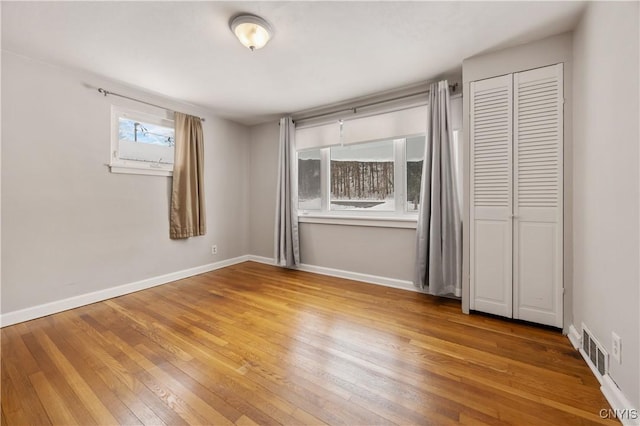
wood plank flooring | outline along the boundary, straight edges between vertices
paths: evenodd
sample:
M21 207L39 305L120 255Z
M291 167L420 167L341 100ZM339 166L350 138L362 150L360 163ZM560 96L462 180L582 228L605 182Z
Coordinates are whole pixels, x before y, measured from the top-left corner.
M551 425L616 424L599 418L599 409L609 407L600 392L598 382L565 337L557 332L477 315L461 315L459 302L383 287L248 262L176 282L2 329L2 382L1 423L9 425L131 424L294 425L516 424Z

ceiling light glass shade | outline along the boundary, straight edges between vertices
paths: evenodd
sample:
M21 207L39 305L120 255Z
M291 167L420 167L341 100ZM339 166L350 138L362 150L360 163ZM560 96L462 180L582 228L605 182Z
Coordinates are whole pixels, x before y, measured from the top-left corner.
M240 15L232 19L230 23L230 28L242 44L251 50L259 49L265 46L272 36L273 32L270 25L263 19L257 16L244 14L246 15Z

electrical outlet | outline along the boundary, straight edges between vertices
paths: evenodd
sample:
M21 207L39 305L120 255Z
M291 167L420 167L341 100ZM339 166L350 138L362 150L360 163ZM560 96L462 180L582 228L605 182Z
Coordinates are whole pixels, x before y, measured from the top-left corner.
M620 365L621 363L621 359L622 341L620 336L619 336L614 332L612 332L612 356Z
M217 255L218 251L217 245L212 245L211 248L211 254L213 255Z

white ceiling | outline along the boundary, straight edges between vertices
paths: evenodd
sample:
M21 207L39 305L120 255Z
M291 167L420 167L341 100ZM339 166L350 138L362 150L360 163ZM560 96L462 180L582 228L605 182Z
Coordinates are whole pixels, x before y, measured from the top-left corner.
M584 6L581 2L193 2L10 2L2 1L2 48L49 62L87 70L125 83L211 109L224 117L249 125L268 120L285 113L304 110L429 80L461 71L462 60L485 51L518 44L571 30L575 25ZM252 52L240 45L228 27L229 18L241 11L260 15L271 23L277 34L263 50Z

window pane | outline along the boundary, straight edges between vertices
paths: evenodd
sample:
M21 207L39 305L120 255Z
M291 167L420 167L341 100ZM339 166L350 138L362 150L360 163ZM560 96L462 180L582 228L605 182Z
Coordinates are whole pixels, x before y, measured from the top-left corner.
M145 161L149 162L160 163L173 164L174 158L175 133L173 128L166 127L134 120L128 118L118 117L119 145L119 158L127 160Z
M393 141L386 141L331 148L330 180L331 194L331 210L374 210L395 211L394 186L394 160Z
M421 180L425 146L425 136L406 138L406 150L407 192L407 211L412 212L417 212L419 207L420 199Z
M174 137L174 128L171 128L143 122L121 117L119 117L119 139L122 140L133 141L141 143L169 146L173 146L175 142Z
M321 152L319 148L315 150L304 151L298 152L298 208L301 210L321 210Z

